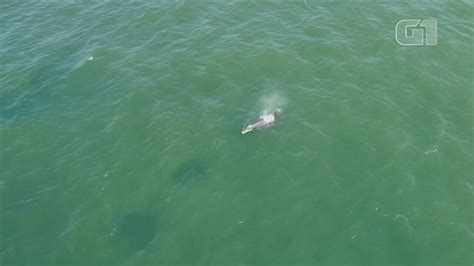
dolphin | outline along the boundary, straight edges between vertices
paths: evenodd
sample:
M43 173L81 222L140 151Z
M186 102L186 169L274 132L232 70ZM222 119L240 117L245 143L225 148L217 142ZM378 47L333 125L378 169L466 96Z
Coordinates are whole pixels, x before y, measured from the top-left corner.
M241 134L245 134L250 132L256 129L259 129L264 128L274 123L276 118L276 115L281 112L281 108L277 108L276 110L271 113L260 116L258 120L254 122L249 124L242 129Z

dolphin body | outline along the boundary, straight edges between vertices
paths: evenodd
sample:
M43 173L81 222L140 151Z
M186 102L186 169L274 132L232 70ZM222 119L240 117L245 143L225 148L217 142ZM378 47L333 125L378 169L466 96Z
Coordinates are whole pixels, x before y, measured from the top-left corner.
M260 116L259 120L256 121L247 125L247 126L242 129L241 133L244 134L248 133L256 129L259 129L264 128L274 123L277 114L281 112L281 109L277 108L276 110L269 114L264 115Z

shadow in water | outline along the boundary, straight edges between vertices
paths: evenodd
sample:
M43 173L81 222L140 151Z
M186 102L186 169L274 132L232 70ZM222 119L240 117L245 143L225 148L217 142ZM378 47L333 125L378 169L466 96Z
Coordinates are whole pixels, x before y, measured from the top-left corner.
M172 180L175 184L176 187L182 188L190 184L197 182L205 177L208 171L208 167L205 165L201 159L191 159L183 163L173 172L172 176Z
M155 218L152 216L144 215L137 213L130 213L121 217L119 221L118 228L118 232L117 236L122 244L128 248L131 252L139 251L145 248L154 238L156 234Z

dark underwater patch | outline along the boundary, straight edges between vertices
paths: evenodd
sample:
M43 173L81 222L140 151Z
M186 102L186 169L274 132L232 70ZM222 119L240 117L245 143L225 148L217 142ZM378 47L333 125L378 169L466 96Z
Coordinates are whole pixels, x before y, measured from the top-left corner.
M172 175L172 179L175 185L180 187L185 186L197 182L205 177L208 171L208 167L203 163L201 159L193 159L186 161L176 168Z
M138 214L140 213L130 213L121 217L118 227L118 232L117 236L123 244L127 247L132 251L138 251L143 249L154 239L156 235L156 230L155 219L153 216Z

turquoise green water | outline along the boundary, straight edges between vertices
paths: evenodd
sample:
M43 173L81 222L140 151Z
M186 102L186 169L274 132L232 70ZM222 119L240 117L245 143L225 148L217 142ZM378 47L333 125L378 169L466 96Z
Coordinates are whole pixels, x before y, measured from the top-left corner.
M4 1L0 2L0 125L1 265L403 265L473 265L474 233L473 118L473 3L468 1L402 1L378 3L371 1L186 2L122 1ZM409 18L436 18L438 22L438 46L401 47L394 36L396 22ZM239 130L267 107L268 101L284 109L274 126L242 137Z

